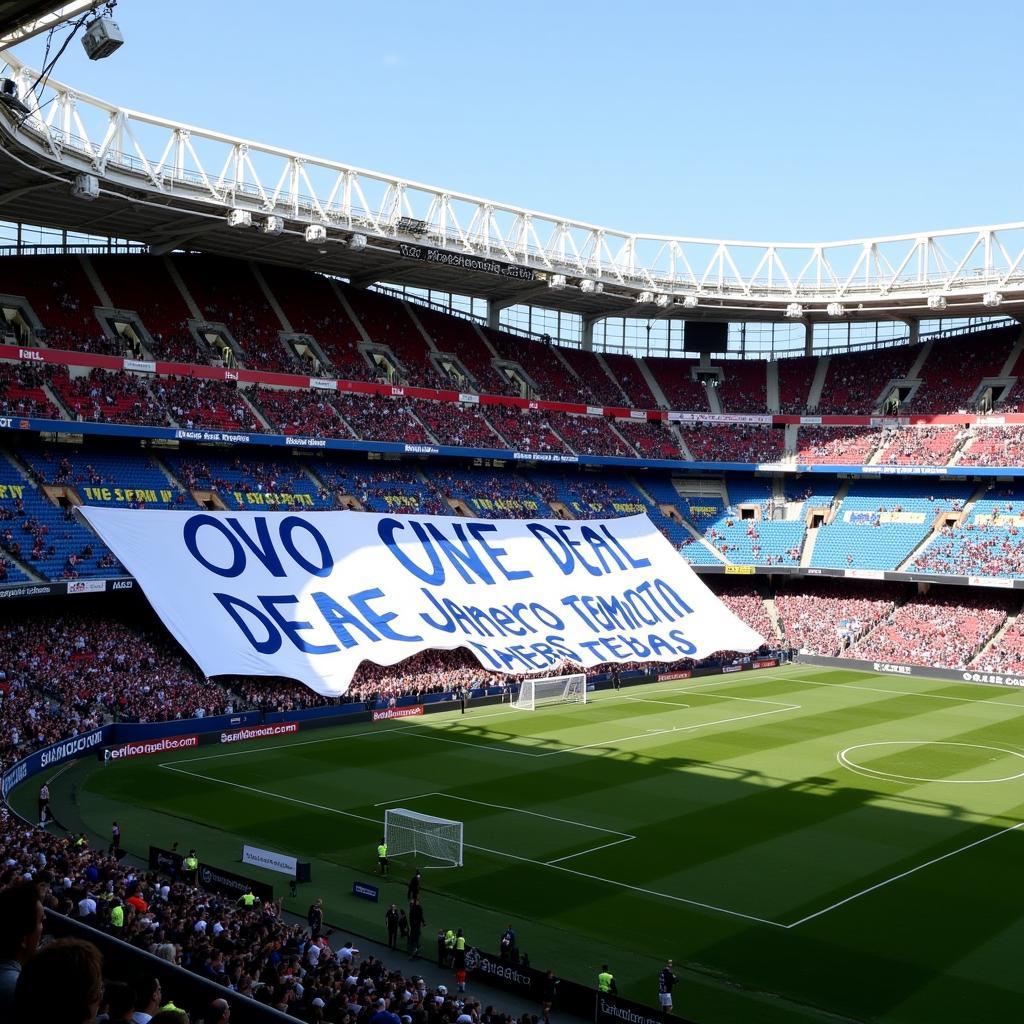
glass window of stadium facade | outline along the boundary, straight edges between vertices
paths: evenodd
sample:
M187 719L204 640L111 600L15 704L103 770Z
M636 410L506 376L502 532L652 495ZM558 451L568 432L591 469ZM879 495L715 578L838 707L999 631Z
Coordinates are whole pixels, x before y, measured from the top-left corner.
M805 325L801 322L742 322L729 324L727 350L711 359L779 359L807 355L829 355L908 344L911 336L908 323L893 320L874 322L841 322L815 324L809 353ZM670 356L698 359L698 354L686 349L686 323L681 320L613 317L594 322L591 343L594 351L637 356ZM0 220L0 255L13 254L145 252L149 247L136 241ZM584 346L584 320L580 314L530 305L514 305L501 309L498 323L502 330L575 348ZM488 303L484 298L381 282L372 288L486 325L488 321ZM975 317L971 318L921 320L918 340L1012 322L1007 317Z
M54 228L0 221L0 255L25 254L102 253L142 253L148 250L147 245L125 238L116 238Z
M620 318L599 319L592 330L594 351L637 356L671 356L698 359L700 354L686 349L685 320ZM729 324L727 352L712 359L780 359L807 355L806 328L802 322L742 322ZM816 356L900 346L911 341L910 326L903 321L818 323L814 325L810 354ZM562 346L579 348L583 345L584 323L580 314L528 305L513 305L500 310L499 321L500 329L531 337L549 339ZM419 288L382 284L374 289L428 305L439 310L472 319L483 325L487 323L487 304L485 299ZM1008 317L974 317L921 320L919 327L919 340L1013 322Z

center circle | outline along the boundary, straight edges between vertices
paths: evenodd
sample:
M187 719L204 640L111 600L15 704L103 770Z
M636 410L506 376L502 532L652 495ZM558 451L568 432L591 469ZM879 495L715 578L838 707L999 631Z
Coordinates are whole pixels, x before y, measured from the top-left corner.
M885 741L859 744L848 747L837 754L837 760L841 765L854 772L871 778L886 779L909 782L971 784L1010 782L1024 777L1024 764L1021 771L1016 774L993 778L969 779L954 779L942 777L902 774L860 764L849 756L852 752L876 748L893 747L906 748L926 746L935 747L960 748L958 752L968 749L991 752L1001 755L1019 758L1024 762L1024 753L1008 749L988 745L950 741L919 740L917 741Z

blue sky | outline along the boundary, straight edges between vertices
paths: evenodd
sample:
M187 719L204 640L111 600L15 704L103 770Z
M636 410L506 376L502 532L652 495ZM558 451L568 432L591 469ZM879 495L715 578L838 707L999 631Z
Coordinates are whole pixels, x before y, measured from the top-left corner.
M121 0L115 14L128 42L113 58L91 64L73 40L54 76L117 104L512 204L630 231L756 240L819 241L1024 219L1020 185L1024 133L1020 126L1018 64L1024 5L998 0L974 8L948 2L740 2L724 3L506 0L502 2L295 0L283 5L237 0ZM22 60L40 60L41 39L21 46Z

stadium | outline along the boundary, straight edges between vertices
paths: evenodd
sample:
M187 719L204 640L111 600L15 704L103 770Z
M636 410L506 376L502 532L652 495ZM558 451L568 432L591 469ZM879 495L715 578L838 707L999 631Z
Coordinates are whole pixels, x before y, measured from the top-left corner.
M337 162L333 158L189 124L118 105L121 4L0 2L0 688L0 1020L115 1020L426 1024L923 1021L1015 1019L1024 994L1016 967L1022 923L1014 882L1024 840L1024 543L1024 222L801 244L632 233ZM114 103L64 83L58 61L73 38L99 59ZM26 61L25 46L46 39L45 64Z

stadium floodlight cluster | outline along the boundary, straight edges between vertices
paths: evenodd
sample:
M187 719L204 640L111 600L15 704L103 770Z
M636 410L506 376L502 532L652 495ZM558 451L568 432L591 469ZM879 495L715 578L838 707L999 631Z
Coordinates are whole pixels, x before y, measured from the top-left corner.
M447 862L454 867L461 867L463 863L463 822L424 814L400 807L385 810L385 836L389 858L411 853Z
M586 674L578 673L563 676L525 680L521 683L519 693L512 702L512 709L534 711L538 706L560 703L587 703Z

